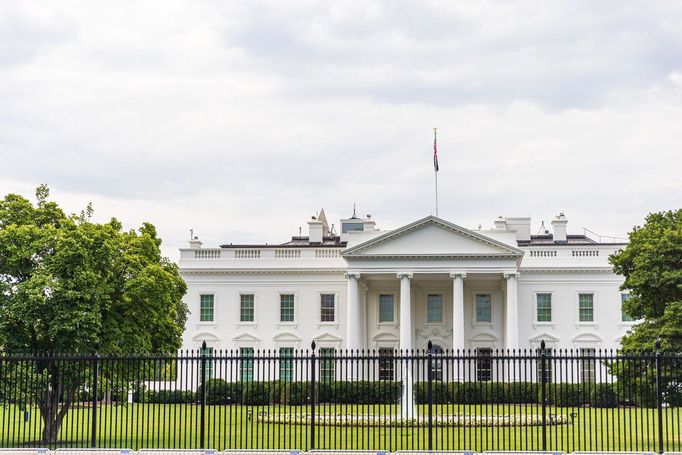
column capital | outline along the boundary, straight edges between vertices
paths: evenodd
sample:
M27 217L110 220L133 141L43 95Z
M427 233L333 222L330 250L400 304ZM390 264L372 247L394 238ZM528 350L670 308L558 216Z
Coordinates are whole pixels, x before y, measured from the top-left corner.
M513 272L509 273L505 273L504 272L503 277L508 280L511 279L518 279L520 275L520 273L518 272Z
M460 278L462 279L466 278L467 274L466 272L453 272L449 273L449 278L454 279Z
M413 280L413 274L411 273L397 273L397 275L396 275L398 279L406 278L411 280L412 278Z
M358 280L361 278L361 274L356 272L351 272L347 273L344 273L344 277L348 279L353 278L357 280Z

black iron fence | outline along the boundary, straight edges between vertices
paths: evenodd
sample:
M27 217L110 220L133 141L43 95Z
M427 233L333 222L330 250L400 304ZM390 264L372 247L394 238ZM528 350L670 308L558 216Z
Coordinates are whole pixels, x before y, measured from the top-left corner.
M303 351L287 347L261 353L245 346L236 351L220 352L205 346L201 351L169 356L130 355L0 354L0 447L87 447L255 449L451 450L652 451L682 451L682 355L669 353L622 354L591 349L557 350L543 345L537 350L510 352L484 348L454 352L432 347L425 351L398 352L391 349L351 352L315 347Z

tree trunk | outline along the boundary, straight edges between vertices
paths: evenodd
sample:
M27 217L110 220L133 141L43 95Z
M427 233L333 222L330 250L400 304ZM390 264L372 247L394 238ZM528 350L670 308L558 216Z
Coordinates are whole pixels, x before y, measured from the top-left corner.
M44 424L42 433L41 444L54 445L57 443L59 433L63 420L71 406L74 396L74 392L70 391L68 392L64 402L60 403L60 399L62 388L62 384L52 384L53 386L41 396L37 397L37 404L41 412L42 419Z

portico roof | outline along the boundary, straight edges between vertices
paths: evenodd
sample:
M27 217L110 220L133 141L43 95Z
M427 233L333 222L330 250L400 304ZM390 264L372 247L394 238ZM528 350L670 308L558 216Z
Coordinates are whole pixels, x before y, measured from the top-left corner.
M351 261L355 259L449 259L490 258L519 259L525 254L522 250L454 224L435 216L431 215L399 228L391 231L345 250L340 254L346 259Z

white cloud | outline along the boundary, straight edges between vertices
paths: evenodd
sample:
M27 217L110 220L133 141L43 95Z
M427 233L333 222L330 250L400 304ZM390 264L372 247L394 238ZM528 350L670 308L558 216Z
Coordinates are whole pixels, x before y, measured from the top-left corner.
M439 126L441 215L464 226L488 225L496 215L532 215L537 225L563 209L575 231L583 225L604 234L623 235L649 211L677 208L682 197L679 175L682 121L680 6L669 2L638 4L579 2L294 2L142 2L101 5L83 1L43 4L15 1L0 14L0 159L0 192L19 191L29 195L41 181L51 184L55 198L75 212L92 200L99 216L116 216L132 227L147 219L157 225L171 256L193 226L209 246L224 242L283 241L323 205L332 219L348 215L354 201L363 212L371 212L381 227L394 227L433 211L432 126Z

